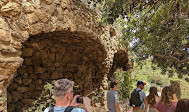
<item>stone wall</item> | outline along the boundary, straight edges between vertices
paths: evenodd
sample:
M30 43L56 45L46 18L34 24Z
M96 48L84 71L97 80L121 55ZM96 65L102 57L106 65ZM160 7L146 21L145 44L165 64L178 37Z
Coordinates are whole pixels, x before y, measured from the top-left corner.
M22 56L21 56L24 60L23 64L18 70L17 76L14 79L14 80L8 88L8 112L20 111L19 112L23 109L27 108L28 106L32 106L32 102L39 96L43 87L46 82L50 82L57 79L63 78L67 78L74 81L76 85L80 85L76 92L85 95L90 92L96 89L96 88L100 88L103 78L106 73L107 69L103 63L106 56L107 56L105 50L103 46L99 41L95 41L91 39L84 36L82 37L77 37L77 35L73 33L61 32L54 32L52 33L35 35L30 37L24 44L22 51Z
M119 42L120 33L114 25L108 25L104 27L99 26L98 19L98 15L89 10L82 4L78 6L78 0L1 0L0 3L0 112L7 112L7 95L9 99L8 102L10 105L14 102L19 101L18 105L24 102L30 102L31 100L28 101L18 97L11 97L14 89L15 94L20 93L26 97L28 97L29 92L25 92L33 89L36 90L40 88L34 87L37 82L39 84L47 82L49 77L51 80L63 77L69 77L76 82L78 81L74 77L84 78L89 77L90 81L86 83L92 84L88 88L92 89L100 85L97 83L93 84L93 81L102 82L102 77L105 77L113 63L114 54L120 50L121 46ZM58 56L56 53L61 53L60 58L64 57L64 63L59 58L59 63L56 63ZM88 69L83 73L90 73L85 76L81 76L83 69ZM86 64L80 60L80 59L87 60ZM69 57L76 56L73 60ZM64 70L59 64L63 64ZM7 87L10 85L9 89L7 94ZM84 54L78 53L83 50ZM83 91L83 95L88 92ZM36 80L36 75L39 80ZM68 60L71 62L66 63ZM47 59L45 61L45 55ZM40 75L44 75L46 78ZM98 77L96 80L96 74ZM94 70L98 69L97 72ZM64 37L64 39L60 38ZM64 43L66 44L59 44ZM60 50L62 51L55 51Z

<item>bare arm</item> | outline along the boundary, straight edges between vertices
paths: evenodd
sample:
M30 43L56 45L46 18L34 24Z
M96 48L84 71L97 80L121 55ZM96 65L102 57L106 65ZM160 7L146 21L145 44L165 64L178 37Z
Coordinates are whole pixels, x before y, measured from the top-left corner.
M92 108L89 106L91 106L90 99L87 97L83 97L83 101L85 110L88 112L92 112Z
M145 105L145 112L147 112L148 104L148 103L146 99L145 97L144 101Z
M116 112L120 112L119 108L119 104L117 103L115 103L115 106Z

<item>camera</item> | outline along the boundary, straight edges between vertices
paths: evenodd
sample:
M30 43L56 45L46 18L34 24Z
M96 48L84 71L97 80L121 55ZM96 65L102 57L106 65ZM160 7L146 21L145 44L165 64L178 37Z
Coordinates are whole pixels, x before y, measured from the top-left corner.
M83 105L83 97L77 97L76 102L78 103L82 103Z

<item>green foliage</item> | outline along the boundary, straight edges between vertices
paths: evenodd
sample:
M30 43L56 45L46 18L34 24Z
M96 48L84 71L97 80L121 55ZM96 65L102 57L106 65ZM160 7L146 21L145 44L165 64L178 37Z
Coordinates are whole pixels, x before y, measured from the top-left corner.
M186 15L185 15L174 13L178 11L177 10L176 4L173 2L165 4L161 4L157 7L155 12L147 13L147 11L151 9L144 10L140 13L135 15L133 14L128 15L127 18L128 18L123 27L123 30L124 35L123 40L133 42L133 45L131 50L135 52L135 55L139 56L138 57L138 59L134 59L137 61L146 59L151 56L153 56L153 63L157 63L164 71L168 71L167 68L170 67L174 67L181 78L183 74L188 74L189 68L189 64L187 61L181 63L178 61L187 59L189 56L188 46L189 42L189 23L186 19ZM170 70L169 70L171 74L174 71Z
M117 80L119 84L118 89L119 98L120 100L124 100L125 98L128 99L132 88L132 81L130 76L131 72L129 71L124 71L120 74L119 72L116 72L116 80Z
M44 89L41 94L33 103L33 107L29 107L28 109L23 111L24 112L40 112L44 111L45 108L49 107L53 107L55 104L55 100L53 87L54 81L51 83L53 84L49 83L45 84ZM102 91L101 91L97 89L93 91L88 94L87 96L90 97L91 101L91 105L93 105L94 107L95 103L97 103L103 96L103 95ZM76 88L80 87L77 85L78 86L73 86Z
M96 90L93 91L88 94L87 97L89 97L91 100L91 105L93 106L96 104L94 103L99 103L99 102L103 96L103 94L101 90L96 89Z
M29 109L22 111L25 112L40 112L44 111L44 109L50 106L51 106L55 105L55 101L54 97L55 98L53 94L54 93L53 89L53 85L51 83L47 83L44 87L44 89L41 94L38 98L38 99L33 102L33 105L35 106L28 108Z
M150 57L154 57L152 62L156 64L163 69L162 72L164 74L168 72L171 76L175 69L181 79L184 75L188 75L189 71L189 63L188 59L189 55L189 20L188 16L189 4L188 0L81 0L91 5L98 10L102 17L100 23L101 24L113 23L118 20L122 25L122 32L123 34L122 43L128 46L128 42L132 43L131 49L128 49L134 52L137 58L132 59L136 62L140 62L140 60L144 60ZM168 69L173 67L174 69Z
M142 81L147 83L147 89L151 86L153 85L158 86L166 86L170 85L170 81L173 80L178 80L186 82L184 79L185 78L179 79L178 78L178 74L175 72L174 71L171 75L171 78L169 72L166 72L165 75L162 75L162 69L155 64L152 63L152 59L150 59L146 60L140 61L140 64L136 63L134 65L134 71L133 75L135 76L134 79L134 83L136 88L137 81L142 80Z

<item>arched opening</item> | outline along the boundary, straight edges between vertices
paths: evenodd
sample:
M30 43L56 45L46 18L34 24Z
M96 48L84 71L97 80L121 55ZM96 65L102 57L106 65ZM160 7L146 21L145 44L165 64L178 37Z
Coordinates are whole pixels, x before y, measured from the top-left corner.
M8 100L7 105L8 103L8 112L19 112L33 105L32 103L40 94L46 82L50 82L57 79L63 78L67 78L74 81L76 85L80 85L76 92L81 93L79 94L85 95L99 87L102 83L102 80L107 71L104 63L107 56L104 47L99 40L95 40L90 38L83 34L77 33L66 32L61 31L63 32L43 33L39 34L30 36L30 37L27 41L23 43L22 55L21 56L24 60L23 65L19 68L15 77L12 81L10 85L7 90Z

